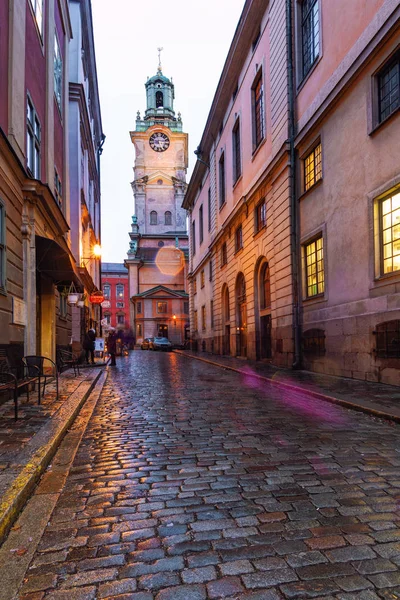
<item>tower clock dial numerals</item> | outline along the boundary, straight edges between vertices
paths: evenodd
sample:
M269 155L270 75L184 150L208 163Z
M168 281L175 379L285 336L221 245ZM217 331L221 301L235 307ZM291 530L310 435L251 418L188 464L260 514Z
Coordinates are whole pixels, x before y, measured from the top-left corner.
M150 136L149 141L150 146L154 151L158 152L162 152L168 149L169 145L170 145L170 141L167 135L161 132L155 132Z

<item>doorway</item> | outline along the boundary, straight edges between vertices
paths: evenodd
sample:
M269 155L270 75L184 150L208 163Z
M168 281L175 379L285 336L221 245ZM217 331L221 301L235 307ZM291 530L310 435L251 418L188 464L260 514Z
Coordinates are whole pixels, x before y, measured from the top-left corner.
M272 351L271 337L272 321L271 316L270 314L262 316L260 320L260 331L261 335L260 337L261 347L261 359L268 359L272 357Z
M158 325L158 337L164 337L168 338L168 326L166 325Z

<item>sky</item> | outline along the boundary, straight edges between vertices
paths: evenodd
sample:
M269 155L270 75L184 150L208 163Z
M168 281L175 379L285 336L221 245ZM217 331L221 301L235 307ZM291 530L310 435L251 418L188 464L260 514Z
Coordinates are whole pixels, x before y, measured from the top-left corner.
M144 4L134 0L92 0L95 46L103 128L106 138L101 159L102 221L102 262L123 262L127 256L131 218L134 213L133 195L130 183L133 179L134 151L129 132L134 130L137 110L143 115L145 108L145 81L156 73L158 64L158 47L162 47L161 59L163 74L172 79L175 86L174 110L182 114L183 128L189 135L189 157L188 182L196 159L194 152L200 141L222 69L244 4L244 0L204 0L197 2L190 0L151 0Z

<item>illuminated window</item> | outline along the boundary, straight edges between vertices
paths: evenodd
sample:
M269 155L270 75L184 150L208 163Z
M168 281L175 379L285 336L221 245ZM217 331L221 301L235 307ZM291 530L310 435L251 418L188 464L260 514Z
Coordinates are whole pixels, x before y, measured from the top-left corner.
M256 233L262 229L266 224L266 206L265 199L264 199L256 206L255 213L255 229Z
M319 0L303 0L301 7L301 26L302 48L302 67L303 77L305 77L319 56L319 42L320 34L319 11Z
M320 142L306 157L304 161L304 188L306 192L309 189L322 178L322 147Z
M263 87L262 71L260 71L254 84L252 90L252 103L253 125L253 152L257 149L265 135L265 123Z
M155 211L151 211L150 214L150 225L157 225L157 212Z
M43 33L43 0L30 0L30 3L32 7L35 17L36 22L39 32L42 37Z
M378 75L379 107L379 122L381 122L397 110L399 109L400 105L400 55L398 53L396 58L389 63Z
M227 264L227 247L226 242L224 242L221 248L221 266L223 266Z
M31 176L37 179L40 179L40 160L41 138L41 126L36 112L32 102L28 96L27 103L27 149L26 154L27 168Z
M202 326L202 330L205 330L206 328L206 308L204 304L201 308L201 312Z
M54 46L54 89L55 95L59 109L62 111L62 94L63 88L62 84L63 76L63 64L60 46L58 40L57 35L55 35Z
M104 284L103 287L103 293L105 298L108 299L110 298L111 293L111 289L109 284Z
M233 160L233 182L235 183L240 178L241 174L241 151L240 128L240 119L237 119L234 127L232 133L232 138Z
M200 278L201 288L203 288L205 284L205 277L204 270L205 269L201 270L200 274Z
M123 298L124 296L124 285L122 284L117 284L116 287L116 295L117 299Z
M306 269L306 279L307 297L312 297L324 293L324 268L323 245L323 238L320 237L305 245Z
M241 225L236 229L235 236L235 252L238 252L243 246L243 238L242 227Z
M142 324L138 324L137 327L137 335L138 337L142 337Z
M163 314L167 313L167 302L157 302L157 313L163 313Z
M400 270L400 192L385 199L380 203L381 224L382 258L383 273L385 274Z

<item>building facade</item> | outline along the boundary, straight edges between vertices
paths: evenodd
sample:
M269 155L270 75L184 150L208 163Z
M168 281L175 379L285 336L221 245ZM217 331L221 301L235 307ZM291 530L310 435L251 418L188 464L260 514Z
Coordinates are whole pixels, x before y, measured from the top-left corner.
M190 216L190 306L192 347L224 354L231 354L254 359L269 359L282 366L290 366L295 361L293 299L293 260L291 244L291 177L289 148L287 41L285 2L249 2L245 4L220 80L202 138L196 153L199 159L195 167L184 202Z
M70 219L71 215L70 192L70 157L74 150L70 147L69 128L69 85L70 45L73 36L70 3L66 0L17 0L6 1L0 4L1 35L0 40L0 71L3 84L0 91L0 209L1 215L0 238L1 257L0 294L0 346L5 348L11 359L30 354L40 354L55 359L57 347L70 346L72 323L71 310L67 303L67 292L72 286L83 292L84 287L71 244Z
M129 272L129 293L131 300L131 320L137 344L147 337L160 335L168 337L173 344L181 345L188 334L189 321L187 283L188 237L186 227L186 212L182 205L186 187L187 153L188 135L183 132L180 112L176 117L174 109L174 86L171 80L164 76L159 65L156 75L146 81L146 109L143 119L137 114L135 131L130 134L135 150L134 180L131 185L133 190L135 214L132 218L130 237L130 246L125 264Z
M191 333L194 347L256 359L267 359L277 365L301 367L329 374L400 384L400 228L400 167L396 149L400 124L399 50L400 46L400 4L398 0L344 1L315 0L263 2L247 0L226 61L197 154L198 159L183 205L190 211L190 291Z
M121 263L107 263L103 262L101 267L102 289L105 300L105 305L103 309L103 318L108 326L117 327L121 328L126 326L130 328L130 304L128 278L128 269Z

